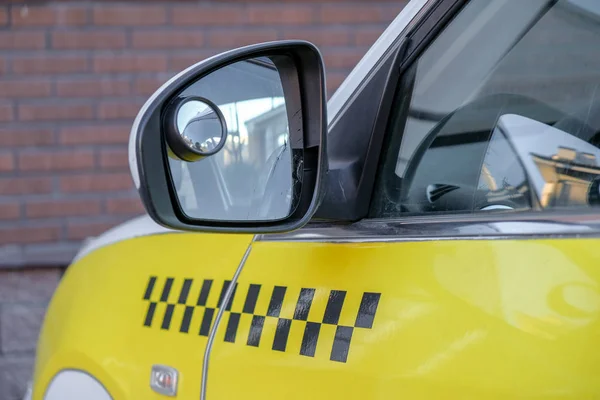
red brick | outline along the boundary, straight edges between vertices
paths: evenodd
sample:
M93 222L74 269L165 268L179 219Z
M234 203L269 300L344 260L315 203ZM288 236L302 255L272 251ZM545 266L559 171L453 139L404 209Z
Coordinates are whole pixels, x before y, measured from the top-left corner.
M6 32L0 32L0 49L5 50L18 50L41 49L45 48L46 43L45 32L39 32L17 31L13 32L10 31Z
M22 177L11 177L7 178L0 178L0 195L15 195L38 194L50 193L52 190L52 178L48 177L34 177L30 178Z
M15 164L14 156L12 154L8 153L0 153L0 172L6 172L14 170Z
M121 5L117 6L111 5L99 5L94 8L93 13L93 23L97 25L110 26L146 26L161 25L167 23L167 10L166 6L149 6L145 5L135 6L127 6Z
M23 98L34 97L36 98L49 96L51 93L52 85L50 81L19 80L11 80L9 81L0 81L0 98L12 99L13 98Z
M239 6L225 6L212 5L208 6L200 6L192 7L184 6L174 7L172 17L174 26L193 26L197 27L221 25L224 26L235 26L244 22L245 18L245 13L243 8Z
M334 23L373 23L382 21L382 16L379 8L369 4L354 4L356 5L345 4L341 5L337 4L335 5L323 5L320 12L320 21L325 24Z
M182 54L172 55L170 61L169 66L169 70L176 72L183 70L190 66L195 64L218 53L218 51L212 51L197 51L190 54Z
M43 201L27 202L25 205L25 214L27 218L43 218L56 217L79 216L90 216L100 214L101 210L101 202L98 200L51 200L47 201Z
M18 158L18 166L21 171L46 171L75 170L88 169L94 167L94 153L90 150L79 150L75 151L39 152L41 151L19 153Z
M60 240L61 234L61 226L44 226L42 227L12 227L4 229L0 229L0 243L6 244L10 243L15 244L26 244L48 242L52 242Z
M169 30L163 30L159 31L155 30L150 31L144 30L138 30L133 32L132 41L132 46L135 48L146 49L170 49L189 48L196 49L202 47L204 44L204 35L202 31L187 29L189 30L179 30L175 31Z
M106 73L133 72L164 72L167 68L167 59L165 55L161 54L162 55L129 55L107 56L96 56L93 61L93 68L95 72Z
M126 45L126 39L125 32L105 31L67 31L69 32L60 31L52 33L52 47L59 49L123 49Z
M144 213L144 208L142 203L139 197L134 198L115 198L107 200L106 205L107 213L115 215L120 214L140 214Z
M234 48L257 43L277 40L277 30L254 30L250 31L246 30L224 30L222 31L211 31L209 35L209 42L211 46L216 47Z
M10 153L0 153L0 172L6 172L14 170L15 166L15 161L14 156Z
M6 204L0 203L0 220L17 219L21 218L20 217L20 204L18 203L10 203Z
M47 6L22 6L16 5L13 7L11 15L12 25L17 26L46 26L50 27L65 26L79 26L87 24L87 10L82 7L73 7L51 4Z
M328 92L330 95L334 93L344 80L345 79L347 75L344 73L335 72L331 73L328 73L326 79L327 77L327 88Z
M260 0L260 2L265 3L300 3L298 2L307 3L363 3L368 0ZM256 0L228 0L229 3L235 3L244 4L248 3L259 2ZM372 3L392 3L400 1L402 2L406 2L406 0L377 0Z
M0 8L0 25L6 25L8 22L8 14L6 9L4 8Z
M292 39L305 40L311 42L319 47L326 46L345 46L350 44L350 30L344 29L324 29L315 28L311 29L285 29L283 33L283 39Z
M133 120L136 116L142 107L142 103L135 102L117 101L106 101L100 103L98 107L98 118L102 120L121 119L128 119Z
M258 6L254 6L250 5L247 11L248 15L248 22L252 24L263 25L304 25L312 23L314 19L314 8L310 6L293 5L279 6L266 5Z
M67 240L81 240L85 239L89 237L94 237L100 235L113 227L117 224L115 223L97 222L99 223L69 223L67 226Z
M100 153L99 163L100 167L104 169L119 168L119 169L128 168L129 164L128 155L128 149L111 149L109 150L101 150Z
M56 103L52 104L35 105L25 104L19 105L18 112L19 119L23 121L55 121L62 120L69 121L76 120L93 119L93 108L91 105L81 104L73 104Z
M394 20L407 4L408 0L403 0L399 1L391 2L388 4L379 6L381 7L382 21L385 23L389 23Z
M88 69L88 63L86 57L82 56L68 56L64 55L58 56L23 56L15 57L12 61L12 72L19 74L50 74L86 72Z
M12 121L14 118L14 108L12 104L0 104L0 122L5 122Z
M356 30L355 35L355 44L359 46L368 46L368 47L372 46L375 42L381 35L384 29L382 28L365 28Z
M122 96L130 94L130 79L99 78L101 77L93 79L73 79L57 81L56 84L57 95L65 97L91 97L95 98L100 97Z
M71 176L64 176L60 178L60 187L63 192L68 193L91 192L103 192L128 190L133 188L133 184L132 179L129 173L99 173L94 174Z
M365 51L356 50L331 51L324 54L324 57L326 68L354 68L364 55Z
M52 129L35 129L19 128L17 129L0 129L0 148L23 146L38 146L54 144L54 137Z
M310 6L295 5L277 6L270 5L268 6L264 5L258 6L249 5L248 7L247 14L249 23L261 25L290 25L311 24L314 19L314 8Z
M126 125L111 125L89 126L75 126L63 127L59 133L59 143L69 145L80 144L119 144L128 142L131 127L130 123Z
M152 78L140 78L135 81L134 86L134 93L136 94L148 96L152 94L168 80L168 78L162 78L154 77ZM171 67L173 68L173 64ZM173 63L173 61L170 62ZM179 68L184 69L185 68Z

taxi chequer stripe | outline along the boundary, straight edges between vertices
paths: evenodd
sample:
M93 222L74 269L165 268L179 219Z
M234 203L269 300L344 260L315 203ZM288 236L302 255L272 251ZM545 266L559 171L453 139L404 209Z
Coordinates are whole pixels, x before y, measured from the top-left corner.
M242 314L252 315L249 332L242 338L248 346L259 347L266 318L278 319L271 349L275 351L285 352L288 347L288 339L292 323L296 321L305 323L304 333L298 354L314 358L322 324L337 326L331 349L330 361L347 362L352 337L355 329L372 329L381 294L367 291L363 293L353 326L338 325L346 297L347 292L342 290L330 290L322 321L309 321L308 317L316 292L316 288L302 288L296 302L293 318L284 318L280 315L288 290L286 286L275 286L271 292L266 314L256 313L256 306L263 287L259 284L249 284L241 311L232 311L233 301L238 290L238 283L236 283L231 297L224 310L229 313L224 338L225 342L234 343L240 338L238 330ZM222 307L223 299L232 281L225 280L221 287L216 307L208 307L208 300L211 290L215 285L212 279L203 279L195 303L189 302L194 280L190 278L184 279L177 295L170 296L176 279L169 277L165 278L161 290L157 289L158 276L150 276L144 292L143 300L149 303L143 321L143 326L151 328L160 323L160 330L173 330L178 329L180 333L189 333L193 316L196 311L203 312L198 332L200 336L208 336L217 309ZM177 306L184 308L182 320L173 327L172 318ZM161 320L155 324L156 310L160 303L165 304L165 310ZM169 298L176 299L176 302L169 302ZM154 293L159 299L152 300Z

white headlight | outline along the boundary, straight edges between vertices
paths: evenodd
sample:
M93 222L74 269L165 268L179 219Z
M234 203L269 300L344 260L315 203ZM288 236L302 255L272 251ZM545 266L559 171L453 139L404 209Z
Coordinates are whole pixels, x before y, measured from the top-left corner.
M66 370L56 375L49 385L44 397L44 400L112 400L111 396L102 385L102 384L90 375L82 371Z

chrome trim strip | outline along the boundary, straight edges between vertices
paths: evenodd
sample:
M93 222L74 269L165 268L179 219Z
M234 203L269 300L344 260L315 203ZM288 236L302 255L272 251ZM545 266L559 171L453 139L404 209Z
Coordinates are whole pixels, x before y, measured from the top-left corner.
M205 400L206 396L210 355L214 341L222 316L229 301L232 296L239 276L251 251L253 242L256 238L255 235L253 239L249 244L242 258L226 292L220 307L217 313L215 321L210 332L205 350L205 353L203 363L201 387L201 395L200 400Z
M408 242L442 240L480 240L503 239L562 238L600 237L600 215L578 212L559 214L545 212L530 212L524 213L494 212L487 215L422 216L397 219L370 219L347 225L320 223L313 223L300 230L285 234L260 235L255 241L272 242L317 242L340 243L365 242Z

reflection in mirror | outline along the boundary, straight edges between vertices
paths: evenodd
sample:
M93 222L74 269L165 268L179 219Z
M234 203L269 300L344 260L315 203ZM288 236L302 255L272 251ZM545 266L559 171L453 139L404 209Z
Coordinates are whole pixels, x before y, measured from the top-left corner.
M208 100L199 97L179 96L178 98L170 102L165 111L163 121L164 136L171 154L181 160L193 162L215 154L220 151L225 143L227 134L227 125L223 115L217 106Z
M184 102L177 111L176 120L178 134L182 137L184 142L192 151L204 154L210 154L218 150L221 142L224 138L227 131L223 132L223 125L216 110L210 105L199 99L192 99Z
M493 133L483 166L492 172L490 176L493 182L501 183L504 188L510 189L515 193L522 193L533 199L537 209L595 207L599 205L599 197L598 184L600 180L600 167L598 163L600 151L596 146L569 133L533 119L513 114L501 115ZM501 152L496 143L506 142ZM487 184L484 189L491 190Z
M190 218L217 221L271 221L285 218L292 214L296 206L301 184L294 171L298 171L302 158L301 149L293 149L290 145L290 138L285 97L279 71L269 58L259 58L233 63L203 77L188 87L179 95L179 99L193 98L197 99L182 105L177 116L178 130L200 149L213 149L222 144L223 148L214 154L194 162L169 159L171 174L182 211ZM219 120L208 104L199 102L198 98L208 99L215 107L224 120L227 131L223 144L219 142L220 135L211 134L219 127ZM202 129L196 129L194 124L203 124Z

